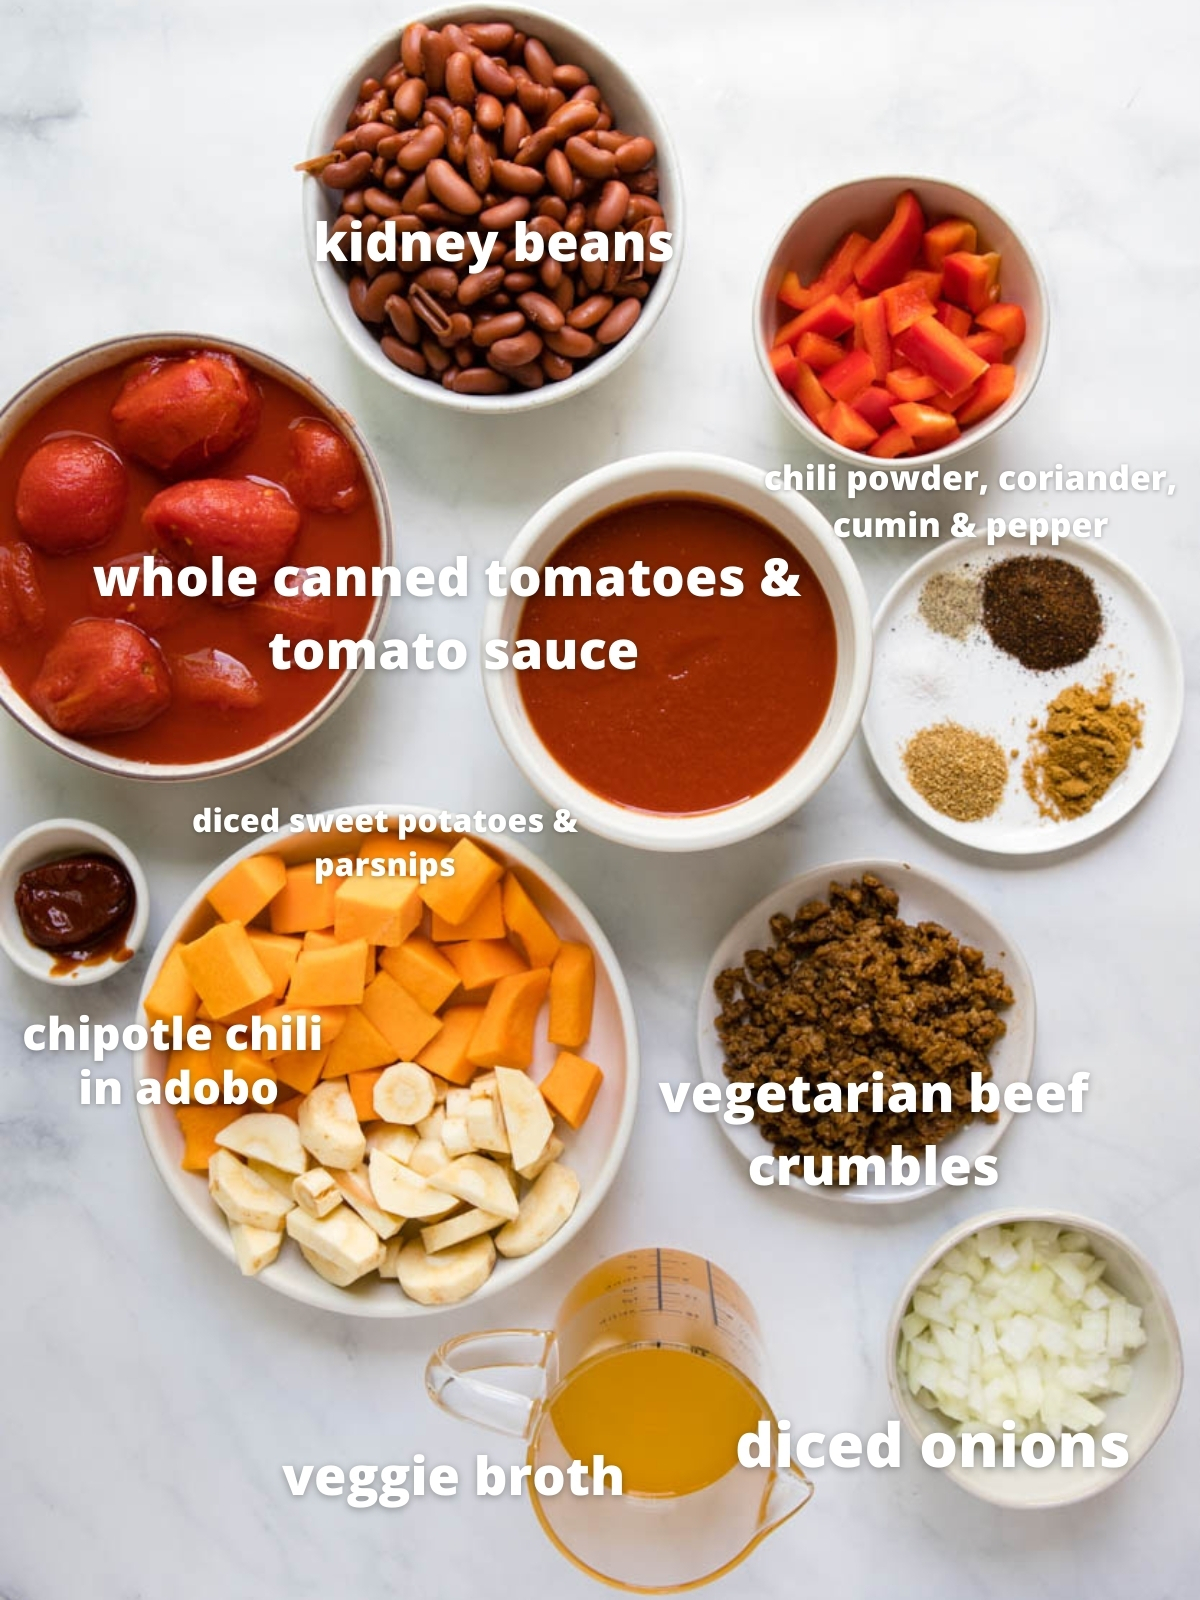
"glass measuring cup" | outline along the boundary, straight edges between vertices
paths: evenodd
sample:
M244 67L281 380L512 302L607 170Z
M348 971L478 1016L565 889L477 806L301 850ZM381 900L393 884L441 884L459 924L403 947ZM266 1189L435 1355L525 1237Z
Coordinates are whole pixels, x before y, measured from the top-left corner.
M531 1478L528 1491L543 1529L562 1552L593 1577L630 1591L675 1592L710 1581L736 1566L768 1534L806 1505L814 1487L798 1468L746 1468L737 1463L737 1439L765 1424L775 1458L777 1422L761 1391L762 1353L757 1319L742 1290L721 1268L683 1250L645 1248L624 1253L599 1264L576 1283L561 1306L553 1330L504 1330L461 1336L445 1343L429 1361L426 1378L431 1397L449 1413L526 1440L529 1467L557 1466L564 1474L574 1460L591 1470L596 1457L622 1471L622 1494L542 1494Z

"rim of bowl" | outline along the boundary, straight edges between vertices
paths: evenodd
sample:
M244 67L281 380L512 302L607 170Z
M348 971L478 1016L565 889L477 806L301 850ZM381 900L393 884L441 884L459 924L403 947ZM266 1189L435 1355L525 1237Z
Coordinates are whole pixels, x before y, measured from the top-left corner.
M145 874L135 854L119 837L101 826L81 818L55 817L30 825L11 839L0 854L0 889L7 890L8 881L30 867L60 858L60 854L71 854L72 846L38 848L40 840L56 832L76 833L79 847L97 846L120 861L130 877L134 893L134 912L123 944L130 954L121 962L110 956L95 965L82 964L65 973L55 974L41 963L53 962L52 954L16 937L6 916L0 916L0 945L16 967L29 976L55 986L77 988L97 983L127 969L129 959L136 955L144 939L149 917L149 891Z
M734 805L702 813L661 814L626 808L587 789L557 762L541 741L527 715L512 670L483 672L486 699L495 727L514 762L547 803L569 807L589 831L614 842L651 850L679 852L714 848L752 837L791 815L812 797L840 763L860 724L870 685L873 651L869 603L860 573L822 513L795 490L766 491L760 470L732 458L698 452L662 452L627 458L605 465L568 484L532 514L505 552L503 565L542 565L587 518L575 508L595 490L606 488L608 509L658 491L639 488L640 480L663 472L708 475L710 486L676 490L681 495L710 495L768 523L807 561L810 555L793 534L798 521L824 554L848 612L847 637L838 636L839 657L834 690L845 672L848 683L847 699L824 752L816 759L810 753L826 723L793 764L770 787ZM510 595L487 602L482 638L511 638L525 600ZM769 518L756 502L758 493L788 509L777 519ZM557 533L544 551L529 560L555 524L573 517L574 521ZM815 576L834 605L824 573Z
M503 842L486 841L500 854L510 858L561 899L585 931L612 986L626 1057L622 1106L613 1138L594 1179L583 1192L570 1218L545 1246L525 1257L510 1258L498 1282L496 1272L464 1302L426 1306L397 1293L397 1299L371 1301L335 1288L316 1275L302 1288L264 1278L267 1287L291 1300L333 1313L371 1319L417 1319L449 1314L515 1286L547 1263L580 1232L598 1210L619 1171L634 1129L640 1074L640 1055L636 1014L624 974L610 940L581 896L542 858L506 835ZM167 1151L158 1133L154 1106L137 1105L137 1117L144 1141L162 1183L185 1218L230 1265L237 1262L227 1227L217 1209L195 1216L188 1202L189 1179L203 1183L203 1175L184 1172ZM144 1003L162 961L208 892L233 865L282 841L294 844L312 836L281 829L276 834L258 835L220 862L189 892L163 932L150 959L137 1003L136 1017L144 1016ZM320 816L383 811L394 821L400 814L439 815L439 807L342 803L322 810ZM133 1083L150 1074L150 1046L132 1056Z
M680 164L666 123L638 78L616 60L593 35L573 23L534 7L485 3L433 7L414 15L376 40L326 98L313 123L308 142L308 160L328 152L332 141L325 136L340 122L334 137L344 130L346 97L362 78L367 65L387 50L397 50L403 28L416 21L428 25L493 19L548 24L551 31L567 35L641 106L652 126L660 168L667 175L671 201L672 257L664 265L633 330L608 351L562 382L495 396L460 395L436 383L407 374L384 356L377 340L365 333L351 310L345 283L332 264L316 261L313 242L318 215L319 179L304 183L302 193L304 250L322 306L345 343L369 370L404 393L441 407L475 415L510 415L523 413L576 396L617 370L645 342L664 310L677 281L685 234L685 200Z
M1062 1492L1039 1500L1020 1502L996 1496L987 1488L987 1477L978 1478L955 1463L944 1469L944 1475L980 1500L1016 1511L1042 1511L1081 1503L1106 1491L1128 1474L1149 1454L1170 1422L1180 1398L1183 1378L1182 1343L1173 1307L1159 1275L1138 1246L1120 1230L1079 1213L1053 1208L1012 1206L990 1210L959 1222L940 1236L909 1275L896 1301L887 1328L885 1358L889 1391L908 1434L919 1446L924 1438L912 1418L919 1412L937 1421L935 1414L901 1386L897 1365L899 1328L920 1279L955 1246L983 1228L1025 1221L1042 1221L1086 1233L1125 1252L1145 1278L1163 1324L1169 1369L1167 1402L1159 1407L1158 1424L1129 1448L1129 1459L1123 1467L1110 1469L1100 1481L1077 1491Z
M232 353L272 378L296 390L342 431L352 444L370 491L379 529L380 565L394 565L394 537L386 485L372 451L356 422L313 379L254 346L222 336L175 331L121 336L92 344L54 362L30 379L0 409L0 455L10 446L12 437L41 407L76 381L127 361L158 352L208 348ZM149 763L99 751L52 728L15 689L0 668L0 704L25 730L54 751L94 771L147 782L203 781L245 770L289 750L322 723L347 696L362 676L362 668L346 668L322 699L300 719L251 749L201 763ZM377 596L363 638L377 639L386 621L389 598Z
M810 209L831 196L876 183L894 184L901 190L928 184L955 191L968 203L983 209L1010 232L1027 262L1037 290L1041 324L1040 333L1026 377L1016 393L987 418L938 450L900 459L899 463L876 461L876 465L887 468L895 465L925 467L944 463L983 442L1021 410L1039 381L1048 347L1050 320L1050 294L1039 260L1027 238L1006 213L980 193L948 179L928 174L889 175L885 173L852 179L833 185L810 196L777 231L757 278L751 310L752 334L758 365L778 407L795 429L821 450L850 465L859 466L877 459L837 443L813 424L805 412L784 393L769 364L769 349L763 337L762 310L767 285L787 236Z

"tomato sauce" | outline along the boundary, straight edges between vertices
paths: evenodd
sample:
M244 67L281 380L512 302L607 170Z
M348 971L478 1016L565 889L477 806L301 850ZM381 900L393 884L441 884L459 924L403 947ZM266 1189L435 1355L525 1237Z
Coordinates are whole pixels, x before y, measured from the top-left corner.
M794 763L816 736L830 704L837 664L836 632L830 605L811 568L773 527L738 508L706 497L680 496L634 501L603 513L574 532L554 553L547 565L630 568L637 561L680 569L686 582L678 595L619 596L533 596L525 603L517 635L545 644L548 639L628 638L637 645L637 664L630 670L522 671L519 688L532 725L551 755L578 781L597 794L628 808L663 814L693 814L725 808L765 790ZM699 596L687 592L686 571L699 565L719 573L728 565L742 568L743 594ZM796 596L768 597L759 590L767 559L782 557L798 580Z
M79 743L116 756L151 763L198 763L229 756L257 746L295 724L323 700L341 676L341 668L276 670L271 664L269 644L253 632L243 608L200 596L179 600L177 618L152 635L167 657L212 649L229 653L249 669L265 693L259 706L234 710L197 705L177 696L163 713L139 730L80 739ZM0 641L0 665L26 701L47 651L72 621L97 615L93 568L156 548L141 522L143 508L167 483L131 457L125 459L130 495L119 529L104 543L68 556L34 555L46 605L46 621L36 635ZM109 413L131 363L124 361L67 387L24 425L0 461L0 545L23 539L14 508L17 482L26 460L48 435L65 432L87 433L116 446ZM290 467L289 427L299 417L323 416L301 392L252 366L262 397L261 419L250 439L196 477L257 477L284 484ZM287 559L289 565L359 565L368 571L382 560L378 521L369 495L350 513L304 512L299 538ZM373 601L370 595L331 598L333 637L360 639L368 629Z

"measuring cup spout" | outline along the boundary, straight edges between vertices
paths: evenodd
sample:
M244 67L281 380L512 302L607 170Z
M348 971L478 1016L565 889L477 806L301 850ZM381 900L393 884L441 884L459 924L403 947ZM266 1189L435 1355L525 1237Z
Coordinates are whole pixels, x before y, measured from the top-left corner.
M765 1497L760 1516L760 1525L751 1543L752 1547L792 1517L806 1505L814 1493L814 1485L796 1465L790 1464L787 1470L773 1473L773 1482Z

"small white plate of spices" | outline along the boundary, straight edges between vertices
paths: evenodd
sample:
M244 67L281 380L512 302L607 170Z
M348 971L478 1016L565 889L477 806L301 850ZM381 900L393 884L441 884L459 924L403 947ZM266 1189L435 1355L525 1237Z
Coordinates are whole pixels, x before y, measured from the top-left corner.
M1092 542L1068 541L1052 552L1030 554L1025 541L1002 539L989 549L979 540L955 540L921 559L888 593L875 616L875 675L862 729L875 766L898 799L924 824L968 847L999 854L1032 855L1060 850L1105 832L1147 795L1171 755L1181 722L1184 678L1178 642L1161 605L1133 571Z

